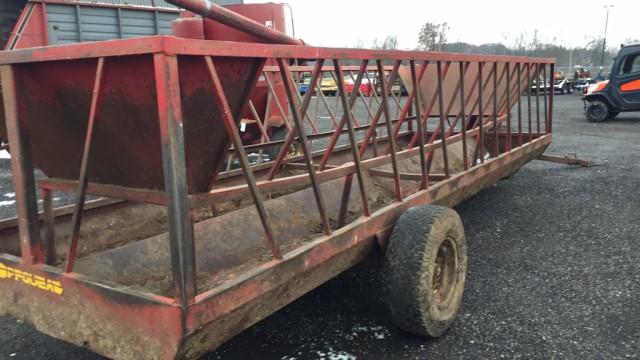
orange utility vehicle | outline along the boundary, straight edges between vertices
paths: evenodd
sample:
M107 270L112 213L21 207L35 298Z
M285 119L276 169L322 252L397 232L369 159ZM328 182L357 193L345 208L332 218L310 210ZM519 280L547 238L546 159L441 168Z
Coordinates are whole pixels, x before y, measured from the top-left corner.
M601 122L615 117L621 112L627 112L640 111L640 44L635 44L622 47L615 59L611 72L609 80L599 82L590 86L583 98L586 118L590 121L595 122Z

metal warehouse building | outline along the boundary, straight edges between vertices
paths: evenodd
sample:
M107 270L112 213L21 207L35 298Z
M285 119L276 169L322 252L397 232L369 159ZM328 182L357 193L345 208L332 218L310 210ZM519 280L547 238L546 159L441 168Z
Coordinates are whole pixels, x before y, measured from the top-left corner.
M0 5L0 42L5 45L24 10L24 18L30 16L39 9L45 13L47 28L48 43L53 45L87 41L105 40L171 33L171 22L178 17L177 8L163 0L14 0L1 0ZM242 4L243 0L212 0L218 4L223 5ZM35 7L41 3L46 3L45 7ZM150 12L150 7L158 9ZM7 44L9 49L12 44Z

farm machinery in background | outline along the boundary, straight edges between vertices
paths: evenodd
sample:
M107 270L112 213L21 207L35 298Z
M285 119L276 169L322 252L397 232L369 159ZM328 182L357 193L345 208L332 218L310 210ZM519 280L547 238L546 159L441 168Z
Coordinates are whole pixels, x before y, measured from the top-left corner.
M540 79L535 80L532 82L530 91L535 94L538 92L550 92L552 87L554 92L561 95L568 94L573 94L574 90L574 80L567 77L560 71L556 71L553 75L551 82Z

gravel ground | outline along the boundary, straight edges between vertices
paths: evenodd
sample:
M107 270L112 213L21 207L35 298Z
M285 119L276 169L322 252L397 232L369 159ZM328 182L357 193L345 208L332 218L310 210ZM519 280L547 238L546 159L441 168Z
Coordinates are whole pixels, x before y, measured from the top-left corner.
M325 359L329 360L442 358L451 359L640 359L640 244L637 240L640 232L640 196L638 192L640 119L638 115L620 115L617 119L599 124L585 122L579 96L557 96L556 100L554 144L549 152L557 154L575 153L597 164L589 169L535 161L522 168L517 174L483 191L456 208L464 220L469 246L469 273L461 311L452 329L440 339L427 340L402 334L390 324L380 307L373 273L366 269L352 270L331 281L236 337L203 359ZM98 359L93 353L38 333L29 326L8 318L0 318L0 359ZM4 171L0 176L0 201L11 201L8 180ZM0 207L0 217L7 216L7 207ZM7 160L0 160L0 166L7 168Z

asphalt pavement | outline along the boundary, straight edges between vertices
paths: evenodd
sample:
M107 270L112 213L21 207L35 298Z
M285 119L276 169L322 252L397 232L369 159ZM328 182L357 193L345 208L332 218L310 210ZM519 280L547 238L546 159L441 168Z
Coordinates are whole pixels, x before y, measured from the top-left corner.
M369 267L352 270L329 282L234 338L202 359L258 359L271 360L317 359L336 360L370 359L640 359L640 180L640 114L625 114L604 123L589 123L584 119L579 95L564 95L555 97L554 143L548 152L555 154L577 153L579 157L594 161L594 167L585 168L535 161L525 166L517 173L467 200L456 208L464 221L469 247L469 268L463 303L457 320L446 335L437 339L426 339L410 336L395 329L381 309L375 273ZM0 359L100 359L96 354L39 333L27 324L5 317L0 319ZM11 200L8 178L5 170L0 175L0 203ZM11 213L7 206L0 206L0 219ZM0 167L7 170L8 160L0 160Z

